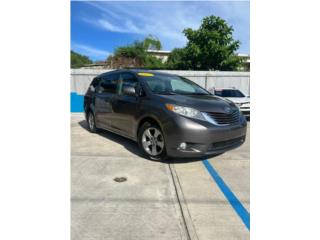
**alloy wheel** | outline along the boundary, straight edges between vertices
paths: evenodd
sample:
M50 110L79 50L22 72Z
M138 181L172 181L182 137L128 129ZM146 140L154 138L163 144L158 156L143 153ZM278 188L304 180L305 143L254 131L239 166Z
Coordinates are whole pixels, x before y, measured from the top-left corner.
M92 130L94 130L94 117L92 113L89 113L88 120L89 128Z
M157 129L153 127L150 127L145 130L142 135L142 144L145 151L149 154L153 156L157 156L157 155L161 154L164 148L164 140L162 135L160 131Z

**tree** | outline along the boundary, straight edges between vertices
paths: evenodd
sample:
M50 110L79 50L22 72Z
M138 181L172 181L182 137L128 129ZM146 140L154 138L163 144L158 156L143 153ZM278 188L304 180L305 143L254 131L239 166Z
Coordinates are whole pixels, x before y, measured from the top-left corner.
M155 57L150 55L146 50L153 49L160 50L162 46L161 47L161 42L157 39L150 35L142 41L136 41L132 44L126 45L128 46L119 47L115 50L114 55L109 57L107 60L107 64L110 68L131 67L157 68L163 68L164 66L161 60Z
M92 64L92 61L89 59L90 58L84 55L82 55L73 51L71 51L71 68L79 68L85 66L87 64Z
M188 40L186 47L182 50L177 50L173 52L173 56L169 58L171 66L183 69L204 70L224 70L228 71L233 70L237 70L242 60L237 56L235 52L240 46L240 41L234 40L232 36L233 30L232 26L229 26L226 21L219 17L214 16L210 16L204 18L200 27L197 31L190 28L184 29L183 32Z
M145 52L144 43L139 41L135 41L134 43L126 46L120 47L118 47L115 51L114 56L117 57L137 58L142 58L145 56Z
M187 60L186 56L186 52L185 48L176 48L172 50L169 56L166 64L169 69L178 69L183 70L188 69L186 60Z
M147 55L145 58L144 63L144 67L150 69L162 69L166 67L166 66L162 61L162 60L150 55Z
M149 50L160 50L162 49L162 45L160 41L155 37L151 35L147 35L149 36L145 38L143 42L144 49Z

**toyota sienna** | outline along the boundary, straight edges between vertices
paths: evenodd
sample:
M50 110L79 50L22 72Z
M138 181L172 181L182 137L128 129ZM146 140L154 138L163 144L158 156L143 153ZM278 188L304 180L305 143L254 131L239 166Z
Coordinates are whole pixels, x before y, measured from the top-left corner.
M209 92L192 81L180 76L152 71L124 69L104 73L94 78L85 95L84 104L85 117L90 131L94 133L101 129L107 130L138 142L139 146L146 157L156 160L163 160L167 157L184 158L195 158L222 153L240 146L245 140L247 123L245 118L234 103L229 100L213 95Z

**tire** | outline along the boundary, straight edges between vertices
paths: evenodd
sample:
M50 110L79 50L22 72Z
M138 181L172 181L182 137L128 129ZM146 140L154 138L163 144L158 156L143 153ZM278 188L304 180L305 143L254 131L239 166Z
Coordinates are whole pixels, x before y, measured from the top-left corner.
M146 122L140 128L138 134L138 142L140 147L142 151L146 157L152 160L161 161L163 161L167 159L166 147L163 133L158 125L152 123Z
M97 133L98 131L98 129L96 127L95 118L93 113L91 112L93 111L89 111L87 115L87 120L88 128L91 133Z

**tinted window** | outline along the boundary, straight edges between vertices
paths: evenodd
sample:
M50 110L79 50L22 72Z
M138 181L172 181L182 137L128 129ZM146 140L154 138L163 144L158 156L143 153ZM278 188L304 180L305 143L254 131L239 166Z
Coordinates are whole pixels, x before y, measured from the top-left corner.
M238 90L222 90L222 95L220 96L225 97L246 97Z
M88 92L94 92L97 86L98 86L101 79L97 77L93 79L88 89Z
M119 83L118 89L117 93L118 92L120 95L122 92L123 87L128 86L129 86L135 87L137 84L137 79L134 74L130 73L128 73L124 72L126 73L121 73L121 75Z
M111 74L102 77L102 82L101 80L100 87L102 88L102 92L115 93L116 93L118 78L119 80L119 74Z
M218 96L222 96L222 91L218 90L215 90L214 94Z
M91 84L94 88L96 87L99 83L100 78L94 78Z

